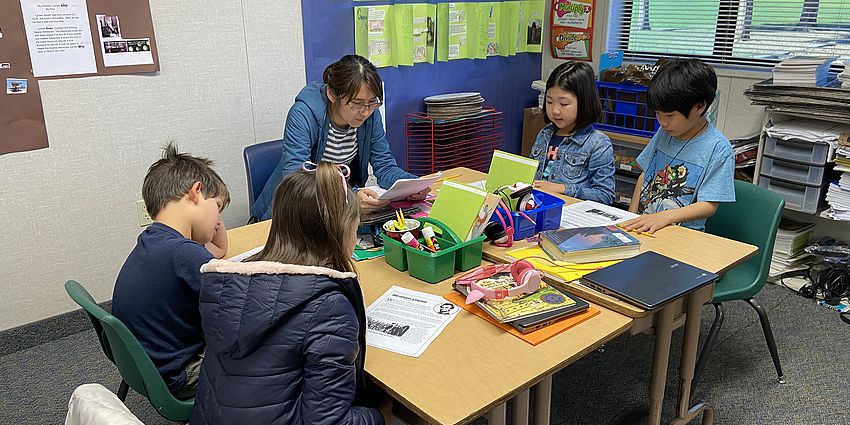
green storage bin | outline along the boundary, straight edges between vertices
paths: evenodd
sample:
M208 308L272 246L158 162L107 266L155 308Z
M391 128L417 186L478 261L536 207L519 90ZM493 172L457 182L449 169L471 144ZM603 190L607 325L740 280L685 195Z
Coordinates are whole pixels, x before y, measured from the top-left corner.
M442 235L437 237L441 250L435 253L419 250L408 246L382 233L385 250L385 261L395 268L401 271L408 271L411 276L430 283L436 283L454 276L455 270L464 271L480 266L482 259L482 253L484 236L465 242L461 242L458 236L445 225L437 220L426 217L418 219L422 224L428 223L442 230ZM420 237L419 242L425 244Z

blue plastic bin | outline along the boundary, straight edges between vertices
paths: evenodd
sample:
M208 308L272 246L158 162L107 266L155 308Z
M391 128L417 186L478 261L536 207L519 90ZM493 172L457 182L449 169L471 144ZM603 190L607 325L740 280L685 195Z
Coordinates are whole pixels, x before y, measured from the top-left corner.
M594 124L596 129L610 131L651 138L660 127L654 112L647 106L647 87L642 85L613 83L597 81L597 86L602 104L603 115L601 123Z
M521 215L517 212L510 212L514 222L514 241L527 238L541 231L559 229L560 223L562 208L565 203L562 199L538 190L533 190L532 192L537 202L538 207L524 213L535 221L536 225ZM506 223L510 224L505 212L501 207L496 210L501 213ZM499 222L497 215L495 213L491 216L490 221Z

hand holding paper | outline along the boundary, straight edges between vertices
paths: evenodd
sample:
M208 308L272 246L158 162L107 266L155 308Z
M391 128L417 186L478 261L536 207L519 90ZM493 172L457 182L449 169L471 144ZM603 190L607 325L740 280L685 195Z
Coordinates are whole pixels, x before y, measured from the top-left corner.
M378 197L378 199L392 201L405 199L412 200L421 200L427 195L431 185L441 178L441 173L437 173L435 176L415 179L398 179L388 190Z

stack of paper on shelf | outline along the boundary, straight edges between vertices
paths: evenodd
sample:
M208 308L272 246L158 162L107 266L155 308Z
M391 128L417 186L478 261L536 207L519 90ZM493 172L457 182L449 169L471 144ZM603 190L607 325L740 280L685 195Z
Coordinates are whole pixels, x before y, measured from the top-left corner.
M786 217L782 217L776 237L769 275L774 277L788 270L794 270L804 266L811 256L802 250L808 245L810 235L814 229L814 224L801 222Z
M464 93L450 93L426 97L424 101L426 105L428 114L434 119L445 120L450 120L474 116L480 114L482 110L482 105L484 101L479 92L466 92Z
M541 110L544 110L545 102L546 81L542 80L536 80L532 82L531 87L535 90L540 92L538 96L538 105Z
M846 88L850 88L850 61L844 61L844 68L842 72L838 75L838 79L841 83L841 87Z
M800 86L821 86L825 85L828 79L828 73L830 64L834 61L835 57L797 56L785 60L774 66L773 73L773 85Z
M850 173L844 172L839 180L830 184L826 196L826 200L830 207L826 213L828 217L837 220L850 220Z
M850 134L850 124L837 123L824 120L802 119L794 119L777 123L768 123L765 128L766 133L771 137L783 140L798 140L812 142L821 142L830 144L833 149L837 148L842 134Z
M760 133L755 134L734 139L730 139L735 157L735 168L745 168L755 166L757 154Z

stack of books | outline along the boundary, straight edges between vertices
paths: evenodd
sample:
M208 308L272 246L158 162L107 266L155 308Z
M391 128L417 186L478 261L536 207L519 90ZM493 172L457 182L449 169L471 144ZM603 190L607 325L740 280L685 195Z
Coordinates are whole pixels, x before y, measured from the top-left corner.
M843 71L839 74L837 78L841 83L841 87L846 88L850 88L850 61L844 62L844 67Z
M540 232L539 237L539 246L553 259L559 261L582 263L617 260L631 257L637 255L640 250L640 241L635 238L625 231L614 226L597 226L599 227L565 228Z
M814 224L801 222L786 217L782 217L776 237L769 276L775 277L787 271L794 270L807 266L807 262L811 259L811 255L804 252L804 248L808 245L810 236L814 229Z
M803 56L797 56L785 60L774 66L773 73L773 85L796 86L823 86L827 83L830 64L834 61L835 57Z
M466 92L464 93L450 93L426 97L424 101L426 105L428 114L434 119L445 120L450 120L474 116L480 114L482 110L482 105L484 101L479 92Z

